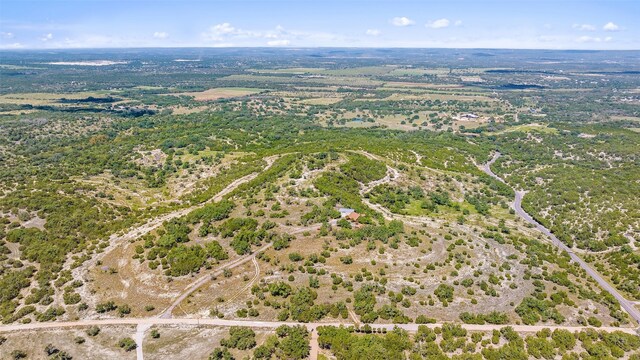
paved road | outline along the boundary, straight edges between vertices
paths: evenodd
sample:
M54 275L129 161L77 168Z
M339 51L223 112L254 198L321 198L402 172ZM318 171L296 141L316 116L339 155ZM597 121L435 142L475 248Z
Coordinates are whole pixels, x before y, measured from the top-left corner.
M46 330L79 327L116 325L146 326L159 325L204 326L220 326L224 327L239 326L267 329L274 329L282 325L294 326L299 325L305 326L309 330L315 330L321 326L351 326L351 323L330 322L324 323L305 323L269 321L235 320L204 318L173 318L169 319L159 318L114 318L98 320L85 320L62 322L51 322L5 325L0 326L0 333L7 332L38 330ZM588 328L608 332L619 331L636 335L636 330L631 328L602 327L597 328L582 326L510 325L488 325L460 324L460 326L470 331L488 331L497 330L509 326L518 332L536 332L546 328L551 330L562 329L573 331L580 331ZM390 330L396 327L413 332L418 330L419 324L372 324L372 327ZM431 328L442 327L442 323L424 325Z
M626 299L610 284L598 273L593 269L583 260L571 250L568 246L563 243L548 229L534 219L522 209L521 203L526 192L522 191L515 191L515 199L512 205L515 212L529 223L533 225L541 232L551 239L553 245L568 253L571 259L587 272L601 287L617 299L623 309L640 324L640 311L635 307L633 303ZM499 152L496 152L490 161L482 166L482 170L489 175L506 184L504 180L493 172L490 167L501 155Z

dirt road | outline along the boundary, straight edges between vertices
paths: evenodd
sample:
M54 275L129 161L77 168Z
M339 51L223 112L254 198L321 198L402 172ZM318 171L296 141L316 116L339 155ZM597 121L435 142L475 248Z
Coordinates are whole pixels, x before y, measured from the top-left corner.
M255 253L259 253L266 250L272 246L272 243L267 243L253 253L234 260L222 266L212 273L204 275L189 285L181 295L164 311L158 316L161 318L172 318L172 311L183 301L190 295L207 282L212 280L212 278L222 275L225 269L232 269L249 261L255 258Z
M90 298L90 294L86 288L86 283L85 278L90 269L95 266L102 258L115 249L120 246L138 238L160 227L166 221L181 217L210 203L220 201L239 186L256 178L261 173L257 172L245 176L235 180L218 193L208 200L202 203L184 209L180 209L150 220L144 224L128 230L125 234L121 235L113 234L109 240L109 244L102 253L96 254L90 259L86 261L80 266L72 270L73 278L83 280L83 287L77 291L86 299ZM261 171L265 171L271 167L277 158L276 156L264 158L268 165Z
M5 332L57 329L80 327L118 325L148 326L157 325L214 326L230 327L235 326L241 326L255 328L274 329L282 325L293 326L300 325L304 326L309 330L314 330L321 326L350 326L350 323L329 322L323 323L305 323L269 321L235 320L204 318L113 318L98 320L83 320L63 322L51 322L5 325L0 326L0 333ZM587 329L592 329L609 332L619 331L631 334L637 334L636 329L629 328L603 327L596 328L585 326L525 325L489 325L460 324L460 326L470 331L489 331L498 330L508 326L519 332L527 333L536 332L546 328L551 330L560 329L572 331L579 331ZM371 324L372 328L391 330L396 327L412 332L416 332L420 324ZM425 324L429 328L442 327L443 323Z
M254 277L251 281L249 286L244 287L242 291L247 289L259 278L259 265L256 260L255 255L268 249L274 244L268 243L249 254L234 260L228 263L223 265L214 272L209 274L204 275L186 287L183 293L165 310L158 316L161 318L172 318L172 311L191 294L213 278L221 275L225 269L232 269L241 265L249 261L252 261L256 270ZM288 232L289 234L294 235L313 230L318 228L317 224L312 226L300 227ZM332 220L331 224L335 226L337 220Z

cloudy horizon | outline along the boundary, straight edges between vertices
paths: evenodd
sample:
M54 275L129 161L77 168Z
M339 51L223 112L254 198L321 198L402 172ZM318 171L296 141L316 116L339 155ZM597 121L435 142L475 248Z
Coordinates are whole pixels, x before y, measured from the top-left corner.
M546 1L525 0L511 3L504 0L482 1L433 1L427 2L382 0L367 2L359 0L339 1L209 1L188 0L177 4L172 2L137 0L122 1L94 0L90 1L64 0L41 1L31 0L4 0L0 14L0 49L140 48L145 47L382 47L547 49L640 50L640 31L633 14L640 14L640 3L626 0Z

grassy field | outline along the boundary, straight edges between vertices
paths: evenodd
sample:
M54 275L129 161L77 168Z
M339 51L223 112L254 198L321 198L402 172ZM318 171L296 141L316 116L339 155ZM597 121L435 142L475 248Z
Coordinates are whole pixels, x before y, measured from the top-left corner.
M527 124L510 127L497 133L498 134L512 132L534 132L552 134L558 134L558 129L549 127L545 124L531 123L532 124Z
M242 97L258 93L264 90L261 89L250 88L237 88L231 87L227 88L215 88L200 92L173 93L172 95L192 96L196 101L210 101L219 99L232 98Z
M0 103L4 103L22 105L60 105L60 100L63 99L74 100L81 99L85 99L89 97L94 97L117 96L117 92L115 93L111 91L94 91L92 92L60 93L21 93L0 95Z

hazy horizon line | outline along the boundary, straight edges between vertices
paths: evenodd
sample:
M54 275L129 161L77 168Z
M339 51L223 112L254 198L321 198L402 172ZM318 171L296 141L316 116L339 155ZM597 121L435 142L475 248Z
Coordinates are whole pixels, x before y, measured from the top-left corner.
M640 51L640 48L636 49L604 49L564 48L530 48L486 47L424 47L382 46L378 47L372 46L276 46L226 46L222 47L218 46L141 46L139 47L91 47L49 48L0 48L0 52L40 51L45 52L49 51L72 50L131 50L136 49L140 50L147 49L218 49L222 50L227 49L260 49L283 50L310 49L406 49L425 50L429 49L438 50L529 50L537 50L552 51L603 52L614 51L618 52L627 51Z

